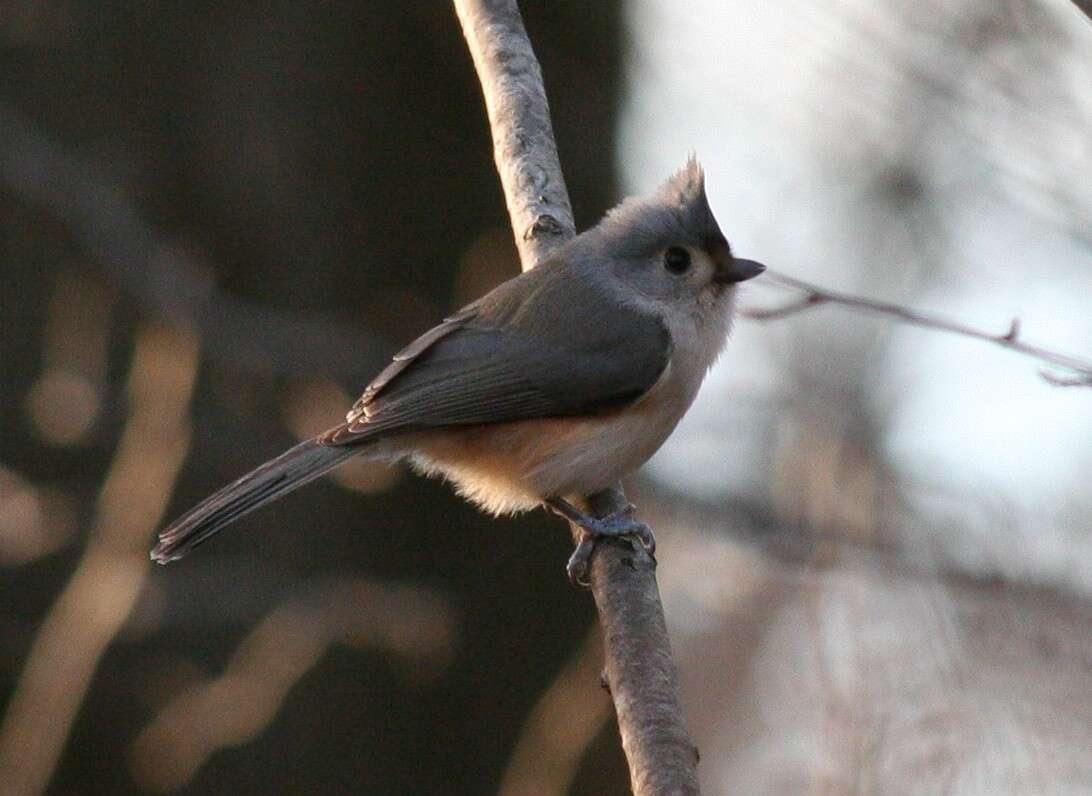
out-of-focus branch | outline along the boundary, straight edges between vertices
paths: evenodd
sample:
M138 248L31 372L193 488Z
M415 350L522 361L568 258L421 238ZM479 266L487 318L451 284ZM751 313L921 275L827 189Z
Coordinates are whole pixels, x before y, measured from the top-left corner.
M101 657L126 620L141 591L147 570L146 539L160 522L190 441L188 415L198 364L198 349L192 337L163 329L145 329L139 334L128 384L131 413L98 502L94 524L85 551L76 570L39 629L0 726L0 792L11 795L42 793L48 784Z
M145 220L123 193L10 106L0 103L0 189L48 211L84 246L113 282L151 313L198 329L205 352L211 359L251 372L267 372L289 376L322 374L361 383L385 364L385 342L365 328L348 328L332 319L285 312L226 295L207 275L212 269L197 255Z
M546 794L565 794L570 792L584 754L610 719L609 704L604 697L599 677L603 652L601 638L597 629L592 628L589 634L533 708L525 723L497 792L499 796L542 796Z
M765 275L766 279L802 291L802 297L781 306L768 309L745 309L740 312L744 317L761 321L776 320L826 304L837 304L857 311L892 317L912 325L929 328L987 341L1071 372L1060 374L1044 370L1039 373L1048 382L1056 386L1092 386L1092 360L1082 359L1025 342L1021 337L1021 325L1018 318L1014 318L1005 332L998 333L982 330L948 317L916 310L901 305L851 295L826 289L796 278L768 271Z
M439 596L419 588L378 583L354 577L325 582L284 602L263 618L242 641L220 676L194 684L175 695L134 741L129 759L135 780L152 792L174 791L186 785L219 749L244 742L259 734L274 718L292 687L319 662L334 643L385 649L405 659L412 674L429 676L439 673L450 661L454 632L454 615L449 605Z
M696 751L685 728L678 692L678 676L671 653L655 571L655 559L640 545L623 540L599 543L592 561L590 579L604 634L606 672L617 713L618 723L635 794L697 794ZM559 162L540 70L515 0L455 0L455 6L483 88L494 142L494 152L524 270L534 267L556 247L576 234ZM628 505L620 486L587 498L591 512L607 515Z

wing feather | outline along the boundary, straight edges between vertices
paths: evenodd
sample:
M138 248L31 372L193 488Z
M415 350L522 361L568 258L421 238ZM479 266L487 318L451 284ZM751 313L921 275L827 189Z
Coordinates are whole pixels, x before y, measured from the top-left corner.
M324 434L322 441L330 445L352 444L382 434L433 428L596 413L615 409L634 401L650 389L666 368L671 356L671 337L658 316L614 303L598 303L595 294L585 290L576 302L541 301L551 284L533 285L524 293L540 299L517 301L499 290L444 321L406 347L368 387L347 416L346 423Z

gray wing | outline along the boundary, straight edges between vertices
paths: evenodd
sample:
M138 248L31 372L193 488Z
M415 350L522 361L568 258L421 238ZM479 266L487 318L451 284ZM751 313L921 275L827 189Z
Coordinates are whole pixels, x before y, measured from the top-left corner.
M477 314L477 304L471 304L456 314L447 318L441 323L420 336L392 357L392 362L377 375L368 385L361 396L353 405L347 416L349 423L354 417L362 414L375 396L424 352L442 338L456 330Z
M419 338L396 357L395 361L371 383L344 423L321 438L327 444L350 444L386 432L598 413L618 408L638 399L655 383L668 364L671 352L670 335L658 317L631 308L611 306L607 315L603 306L584 306L579 328L573 328L572 308L549 301L535 301L536 306L512 319L512 313L491 312L489 301L472 305ZM552 324L543 315L558 314Z

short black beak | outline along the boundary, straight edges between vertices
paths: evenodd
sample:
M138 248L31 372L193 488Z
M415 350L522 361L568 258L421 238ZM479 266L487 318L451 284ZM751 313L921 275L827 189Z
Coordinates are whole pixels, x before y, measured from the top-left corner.
M733 258L724 265L718 265L714 278L716 282L724 284L732 284L748 280L757 276L766 270L766 266L753 260L738 258Z

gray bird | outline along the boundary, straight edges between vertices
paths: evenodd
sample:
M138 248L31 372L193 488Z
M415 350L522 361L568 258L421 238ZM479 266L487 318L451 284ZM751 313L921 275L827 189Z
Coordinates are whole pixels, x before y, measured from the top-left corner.
M408 461L420 472L447 478L459 493L493 515L514 514L543 506L583 528L586 540L605 535L633 534L651 547L651 532L627 510L599 519L579 510L572 502L606 488L637 469L662 445L689 407L730 333L736 284L762 273L764 265L734 256L709 207L700 166L694 158L650 196L627 199L595 226L559 248L546 262L507 281L410 343L368 386L341 424L292 448L207 498L164 530L150 556L160 564L179 559L241 516L320 476L353 456ZM581 544L569 565L570 578L582 580L592 545Z

